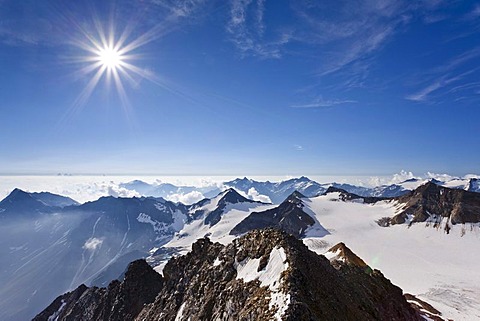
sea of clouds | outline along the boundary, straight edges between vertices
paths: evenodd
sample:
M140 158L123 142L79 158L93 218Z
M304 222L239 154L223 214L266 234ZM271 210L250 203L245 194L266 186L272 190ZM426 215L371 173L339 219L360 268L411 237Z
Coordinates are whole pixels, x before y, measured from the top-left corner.
M194 186L203 191L216 189L223 190L227 188L222 183L237 178L233 176L214 176L210 177L198 176L95 176L69 175L58 175L56 176L0 176L0 200L6 197L13 189L18 188L30 192L38 192L45 191L69 197L81 203L96 200L102 196L125 197L138 197L145 196L134 190L123 187L124 184L135 180L140 180L149 184L154 187L166 183L170 183L176 186ZM449 180L455 177L447 174L438 174L429 172L418 176L410 171L403 171L387 176L321 176L313 175L308 177L320 183L338 182L370 187L399 183L412 178L427 179L434 178L440 180ZM201 191L194 190L187 192L173 192L164 196L165 199L186 204L192 204L206 197ZM255 188L251 188L247 193L240 192L247 198L258 201L271 202L268 196L259 194ZM260 181L268 180L272 182L290 179L293 176L276 176L266 177L252 176L248 178ZM478 175L471 174L461 178L477 177Z

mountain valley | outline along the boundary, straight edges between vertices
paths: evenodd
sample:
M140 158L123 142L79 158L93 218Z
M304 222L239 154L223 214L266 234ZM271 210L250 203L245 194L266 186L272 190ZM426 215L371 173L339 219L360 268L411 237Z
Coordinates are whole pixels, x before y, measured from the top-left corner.
M73 200L52 194L29 193L16 189L0 203L1 236L4 247L0 254L3 264L0 280L5 284L0 294L2 320L30 319L51 303L56 297L81 285L111 288L111 281L117 279L114 292L123 295L118 287L127 276L129 263L144 258L156 272L167 278L171 258L179 259L191 253L193 244L206 238L227 247L252 231L265 231L269 228L286 232L299 239L312 251L330 258L342 253L350 253L346 262L362 262L371 269L378 269L395 285L400 287L421 302L427 302L440 313L435 314L438 318L466 320L480 316L480 280L472 267L480 264L478 256L467 255L462 249L475 249L480 239L480 226L478 212L479 193L445 187L435 182L429 182L395 197L362 196L331 185L320 190L317 184L305 183L306 177L290 181L302 191L294 189L281 203L271 204L252 200L240 189L226 188L215 196L190 205L174 203L158 197L102 197L96 201L79 204ZM81 297L87 288L81 287L70 295ZM279 183L280 194L292 190ZM346 249L330 251L336 244L343 244ZM154 303L154 312L143 313L158 313L159 306ZM225 311L217 310L218 315L226 316ZM307 185L316 187L314 193ZM304 192L317 194L308 197Z

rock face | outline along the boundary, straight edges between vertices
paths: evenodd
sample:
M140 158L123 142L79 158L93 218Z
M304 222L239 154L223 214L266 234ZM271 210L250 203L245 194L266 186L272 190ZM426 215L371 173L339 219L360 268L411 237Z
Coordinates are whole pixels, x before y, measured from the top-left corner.
M308 250L304 244L292 236L272 229L253 231L225 246L202 239L194 244L190 253L170 260L164 269L164 277L156 275L144 261L137 261L131 264L123 282L114 281L106 288L80 288L55 300L53 304L36 317L35 321L46 320L53 315L58 320L176 320L232 320L405 320L421 320L419 314L411 308L403 296L401 289L393 285L377 269L368 274L360 267L350 264L341 264L334 268L326 258Z
M421 186L404 196L397 198L397 200L402 206L400 213L395 216L391 219L391 224L396 224L422 222L430 222L434 224L440 224L444 218L452 224L475 223L480 222L480 194L459 189L452 189L440 186L431 181L426 184ZM444 226L448 231L448 224Z
M379 201L387 199L388 198L382 197L361 196L347 191L343 189L332 186L330 186L323 195L326 195L330 193L339 193L340 199L340 200L345 201L360 201L367 204L375 203Z
M97 200L78 205L73 200L49 193L28 193L16 188L9 196L0 202L0 285L0 320L6 321L29 320L60 294L75 288L83 283L89 286L106 287L113 279L121 279L129 263L140 258L149 258L149 262L164 261L166 255L153 255L151 250L158 249L168 242L190 222L200 218L194 216L197 208L202 208L210 223L214 224L227 211L232 207L247 210L261 204L248 200L233 190L227 190L212 199L206 199L196 204L189 206L151 197L129 198L103 197Z
M467 190L471 192L480 192L480 179L476 178L471 178L469 181L468 187Z
M306 197L296 191L277 207L261 212L254 212L232 229L230 233L232 235L237 235L242 234L254 229L260 229L270 227L284 231L298 237L302 236L306 229L315 223L314 219L309 215L303 211L304 204L301 199Z
M369 268L367 264L359 257L352 251L342 242L340 242L334 246L329 249L324 255L326 257L333 263L341 262L343 263L357 266L361 268Z
M46 192L34 193L26 192L20 189L16 188L4 199L0 203L0 219L35 219L43 215L61 211L63 207L78 205L77 202L70 198Z
M57 209L51 207L38 199L32 194L16 188L4 199L0 203L0 219L37 218L40 214L51 213Z
M226 186L232 187L247 194L252 188L260 194L268 196L273 204L279 204L295 191L298 191L308 197L313 197L322 194L326 189L326 187L304 176L299 178L295 178L280 182L261 182L246 178L246 177L242 179L238 178L232 181L222 183Z
M45 204L49 206L63 207L75 205L79 205L79 203L71 198L46 192L35 192L33 193L29 193L32 197L43 202Z
M115 281L111 282L107 288L98 288L96 287L88 288L84 285L79 286L75 291L66 294L58 298L45 310L34 318L33 321L67 320L107 320L111 321L120 320L133 320L143 308L145 304L152 303L163 285L163 278L157 273L143 260L138 260L130 263L123 282Z
M147 198L121 198L105 197L95 202L65 207L47 205L64 203L65 199L45 194L27 193L16 189L0 205L0 245L0 270L0 320L6 321L29 320L60 294L83 283L90 286L105 286L122 274L133 260L147 257L151 248L166 243L180 229L187 217L187 212L179 205L159 199Z
M227 205L231 204L244 203L256 203L255 201L245 198L232 188L231 188L224 192L224 194L217 203L217 207L207 215L205 219L205 223L211 226L215 225L219 222L224 211Z

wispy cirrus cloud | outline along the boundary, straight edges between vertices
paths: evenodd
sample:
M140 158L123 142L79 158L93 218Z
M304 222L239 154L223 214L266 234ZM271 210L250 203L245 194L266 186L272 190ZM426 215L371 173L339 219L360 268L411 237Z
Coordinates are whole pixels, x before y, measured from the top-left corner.
M480 59L480 46L466 51L452 58L444 64L435 67L423 74L418 76L426 80L421 83L423 87L411 94L406 95L405 99L417 102L424 102L430 99L434 93L442 90L442 93L458 93L463 94L467 91L478 88L478 83L474 81L458 84L457 83L467 77L478 73L479 68L465 68L465 65L476 59Z
M303 29L298 32L296 40L313 45L322 62L318 72L322 76L334 73L357 61L361 60L380 49L395 33L397 28L408 21L408 17L404 15L409 8L403 1L367 1L356 3L353 11L351 1L321 2L297 1L293 9L303 25Z
M445 64L439 66L433 69L431 72L434 73L448 72L454 70L458 67L469 61L478 57L480 57L480 47L476 47L474 48L466 51L456 56L451 59Z
M33 15L30 13L26 13L23 17L14 19L10 18L8 11L0 12L0 42L10 46L18 46L47 45L53 45L64 42L65 38L64 33L55 20L49 13L42 12L37 15Z
M304 149L305 148L301 145L296 144L292 147L297 151L303 151Z
M472 20L476 19L480 17L480 4L478 3L476 4L475 4L473 8L465 17L468 20Z
M250 56L265 58L282 58L286 56L301 57L315 61L316 67L311 73L318 77L329 79L332 86L336 84L344 89L364 88L368 82L370 72L383 48L397 35L407 30L414 21L429 24L452 18L448 13L448 3L440 0L428 0L412 2L404 0L350 1L346 0L330 1L321 1L299 0L290 2L287 9L282 9L282 19L270 18L276 15L276 7L265 0L230 0L230 14L226 29L230 40L235 46L243 57ZM326 107L319 103L310 107Z
M173 17L179 18L191 16L194 13L201 9L205 4L207 0L152 0L152 3L161 7L167 10L171 15Z
M345 1L327 2L296 1L291 4L290 13L294 25L280 24L278 21L267 26L264 18L266 9L265 0L230 0L230 18L227 25L227 29L230 39L243 55L259 56L263 58L280 58L285 52L286 45L294 41L298 43L313 46L313 50L319 52L325 62L321 73L328 74L336 71L366 54L376 50L384 43L393 32L397 24L405 19L400 16L405 6L401 2L388 0L364 2L357 4L355 10L351 10L351 2ZM278 31L274 36L266 34L267 27ZM324 45L330 45L330 53L322 49Z
M290 107L295 108L316 108L331 107L341 105L357 103L357 101L356 100L346 99L325 99L321 96L318 97L309 103L301 104L295 104L290 106Z
M421 101L425 101L430 94L438 89L442 88L444 85L445 81L441 80L438 80L419 91L415 93L406 96L405 98L408 100L420 102Z
M27 0L22 1L10 0L3 0L0 12L0 42L9 46L58 45L72 42L73 35L72 30L81 25L85 25L84 17L78 9L82 4L73 2L60 5L54 1L46 6L43 1ZM141 38L156 39L176 29L189 18L200 12L204 14L202 10L206 6L207 0L146 0L148 1L137 2L119 1L112 5L110 11L106 16L100 17L99 12L102 5L91 6L89 15L103 21L109 15L114 16L114 13L120 13L129 18L116 21L117 24L127 24L129 29L133 27L140 29L144 28L150 31ZM17 12L22 12L21 16Z
M264 21L265 5L265 0L231 0L230 5L229 18L226 29L230 40L240 52L242 56L251 55L263 58L280 58L282 55L282 46L288 43L291 39L291 33L287 30L277 34L275 38L271 39L267 39L265 35L267 26Z

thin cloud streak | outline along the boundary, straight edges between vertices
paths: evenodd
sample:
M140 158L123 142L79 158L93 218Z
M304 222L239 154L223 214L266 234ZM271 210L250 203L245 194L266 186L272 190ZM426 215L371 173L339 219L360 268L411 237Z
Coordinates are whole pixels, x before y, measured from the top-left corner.
M326 100L321 97L316 99L313 102L305 104L300 104L292 105L289 107L294 108L318 108L331 107L340 105L351 104L357 103L357 101L348 99L334 99Z
M230 15L226 30L229 35L229 39L240 52L242 56L251 55L266 59L277 59L282 57L282 46L288 43L291 39L291 34L288 32L283 32L276 37L276 39L270 40L265 40L266 26L264 20L265 4L265 0L230 0ZM247 22L253 10L253 19L254 23L251 25Z
M169 11L172 17L177 18L187 17L191 15L195 12L202 6L207 2L204 0L176 0L172 1L166 0L152 0L153 4L160 6Z
M445 88L458 81L478 71L479 68L470 69L462 73L458 71L460 69L468 62L476 58L480 57L480 47L475 48L467 51L453 58L445 64L436 67L426 73L426 77L429 79L430 83L420 90L412 94L405 96L405 99L417 102L425 102L430 98L431 94L441 89ZM461 89L473 88L464 84L449 89L447 92L453 93ZM451 75L457 73L457 75L453 76Z
M321 77L334 73L348 66L354 62L359 61L378 50L394 35L397 28L408 20L402 14L409 8L402 2L388 1L360 3L353 11L348 9L352 4L346 1L336 1L335 5L320 3L310 3L301 0L294 8L297 16L303 21L304 27L296 36L295 40L312 45L319 51L322 62L318 73ZM328 52L322 49L328 47Z
M418 102L425 101L427 100L428 95L444 86L441 81L434 82L436 83L431 84L422 90L416 93L406 96L405 99Z
M376 56L396 35L402 33L415 21L420 21L424 24L430 24L452 18L441 11L450 5L436 0L417 2L387 0L360 2L355 4L354 11L350 1L341 0L334 2L314 2L306 0L299 0L291 3L287 21L292 20L296 22L294 27L288 24L276 25L272 20L265 19L268 10L274 10L263 0L230 0L230 16L226 28L229 39L236 47L242 58L252 56L264 59L279 59L285 56L297 56L301 54L289 48L294 44L304 46L310 54L309 59L316 59L319 63L312 75L320 78L335 77L335 82L345 89L363 88L368 85L368 77L372 68L377 61ZM426 86L425 91L408 96L414 99L420 99L436 89L437 85ZM463 57L458 57L459 61L452 61L452 68L464 59L470 59L469 55L476 55L476 52L472 52ZM335 104L311 104L301 105L305 107L326 107ZM274 33L282 29L281 37Z

